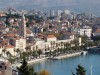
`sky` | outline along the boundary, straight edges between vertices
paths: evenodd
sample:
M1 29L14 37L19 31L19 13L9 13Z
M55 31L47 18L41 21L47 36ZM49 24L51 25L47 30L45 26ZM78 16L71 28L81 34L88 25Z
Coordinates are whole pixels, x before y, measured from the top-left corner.
M0 0L0 9L6 9L10 7L17 9L31 9L36 8L37 10L37 8L42 10L47 9L67 9L77 12L91 12L97 14L95 15L99 15L100 11L100 7L99 9L100 5L100 0Z

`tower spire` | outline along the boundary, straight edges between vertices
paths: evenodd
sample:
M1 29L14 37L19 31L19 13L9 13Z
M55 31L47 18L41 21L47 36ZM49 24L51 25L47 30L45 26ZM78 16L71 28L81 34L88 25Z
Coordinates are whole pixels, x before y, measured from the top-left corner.
M24 13L22 13L21 24L21 34L25 39L26 37L26 24L25 17Z

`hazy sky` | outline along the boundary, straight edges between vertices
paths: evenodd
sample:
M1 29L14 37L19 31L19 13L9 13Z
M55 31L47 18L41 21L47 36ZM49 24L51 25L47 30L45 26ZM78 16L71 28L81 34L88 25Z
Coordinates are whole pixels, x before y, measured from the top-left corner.
M100 0L0 0L0 9L4 9L9 7L13 7L17 9L27 9L38 8L42 9L45 8L43 9L47 8L54 9L52 8L62 9L66 9L64 8L69 9L70 9L74 11L82 11L80 12L84 11L88 11L86 12L91 11L94 13L100 13Z

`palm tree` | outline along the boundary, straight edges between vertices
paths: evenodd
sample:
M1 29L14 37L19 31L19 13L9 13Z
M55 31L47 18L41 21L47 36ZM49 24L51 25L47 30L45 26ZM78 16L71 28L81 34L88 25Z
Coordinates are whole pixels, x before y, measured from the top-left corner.
M21 59L26 58L28 54L27 52L20 53L23 55L21 55Z
M8 51L7 50L6 54L8 58L11 58L12 56L12 54Z
M42 53L43 52L39 49L37 52L39 56L40 58L40 56Z
M52 40L50 43L51 45L51 50L52 48L53 44Z
M55 41L52 42L53 48L54 50L55 47Z
M16 49L14 47L14 58L15 56Z
M27 53L28 59L30 57L32 53L31 48L30 46L26 46L26 48L25 48Z
M18 54L21 59L21 52L19 48L17 48L16 50L17 56ZM18 62L18 57L16 57L17 59Z
M17 54L20 53L20 49L18 47L16 50Z
M37 51L33 51L32 54L33 57L37 58L37 55L38 57Z
M64 42L61 42L61 48L63 48Z
M49 54L51 58L52 55L52 51L50 49Z
M38 45L36 45L36 50L38 50Z
M56 47L57 49L59 44L57 43L56 43Z
M11 64L16 60L12 58L12 54L8 51L9 60L11 63Z
M36 49L35 48L34 46L32 52Z
M6 50L7 49L3 49L2 51L4 54L5 57Z
M26 48L26 53L28 50L28 53L31 49L31 47L30 46L26 46L25 50Z
M61 42L61 53L63 53L63 50L64 42Z

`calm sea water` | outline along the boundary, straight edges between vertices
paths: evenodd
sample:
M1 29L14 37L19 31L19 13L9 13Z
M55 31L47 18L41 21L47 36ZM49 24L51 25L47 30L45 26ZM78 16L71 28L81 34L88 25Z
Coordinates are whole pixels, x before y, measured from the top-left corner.
M87 74L88 75L90 75L90 69L92 64L92 69L93 75L99 75L100 73L100 54L86 54L88 55L83 55L75 57L68 58L59 60L46 60L39 63L32 64L34 65L35 72L36 70L37 72L41 70L48 70L51 74L52 75L72 75L72 72L76 73L74 72L77 70L75 70L78 64L80 64L84 67L85 67Z

